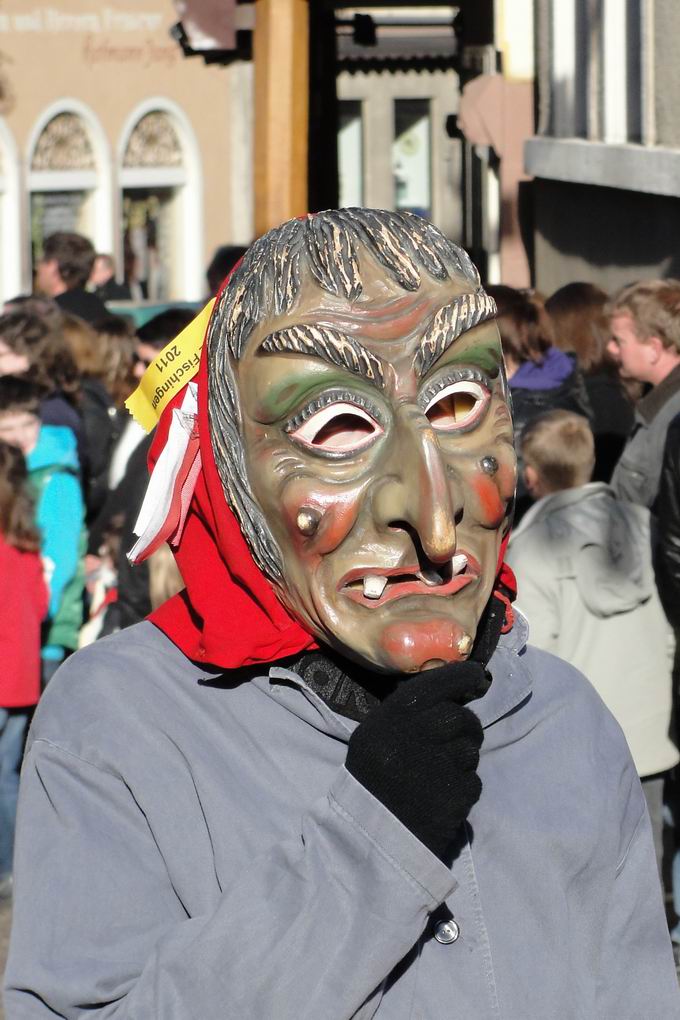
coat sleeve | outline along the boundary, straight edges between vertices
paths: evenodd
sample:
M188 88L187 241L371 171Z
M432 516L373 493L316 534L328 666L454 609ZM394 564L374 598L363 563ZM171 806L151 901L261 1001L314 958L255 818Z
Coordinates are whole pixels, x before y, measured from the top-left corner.
M24 766L18 823L13 930L6 979L6 1014L16 1020L43 1020L54 1016L100 1020L222 1020L227 1016L263 1020L344 1020L373 1017L383 980L422 934L429 914L456 885L449 870L341 767L328 793L293 827L295 835L250 861L202 916L189 916L173 886L150 825L124 780L40 738L33 742Z
M643 803L641 817L618 868L607 915L604 919L598 988L598 1017L627 1018L657 1017L672 1020L680 1019L680 995L668 929L665 919L651 828L646 809Z
M644 426L637 422L632 435L625 447L612 475L610 484L618 498L651 509L654 503L658 489L663 439L659 440L660 423L656 420L653 426Z
M77 570L84 509L80 484L76 476L66 472L60 472L53 475L47 483L38 505L37 522L42 535L41 554L48 564L50 598L48 615L53 618L59 607L64 589L74 576Z

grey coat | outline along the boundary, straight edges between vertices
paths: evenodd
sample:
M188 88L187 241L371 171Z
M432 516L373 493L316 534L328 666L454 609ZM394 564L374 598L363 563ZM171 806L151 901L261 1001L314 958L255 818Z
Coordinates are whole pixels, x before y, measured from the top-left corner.
M637 403L633 431L625 447L611 479L611 484L618 497L652 509L658 491L667 431L673 418L680 413L680 364L666 378Z
M436 858L343 768L347 741L354 724L336 715L293 674L279 667L241 684L189 661L153 626L146 622L80 652L61 669L37 711L24 770L18 824L15 915L6 980L7 1020L43 1020L55 1016L93 1020L360 1020L663 1020L680 1017L680 1003L644 799L620 729L581 674L548 654L524 648L526 630L521 618L491 659L493 684L473 707L486 727L479 772L485 785L451 869ZM461 933L455 941L440 942L457 931L430 916L444 900Z
M571 663L589 679L624 731L639 774L645 778L676 766L679 754L669 735L671 720L671 681L674 641L657 593L651 558L649 510L616 498L611 488L602 483L592 483L550 494L535 502L512 533L506 558L518 578L518 603L528 620L535 645Z

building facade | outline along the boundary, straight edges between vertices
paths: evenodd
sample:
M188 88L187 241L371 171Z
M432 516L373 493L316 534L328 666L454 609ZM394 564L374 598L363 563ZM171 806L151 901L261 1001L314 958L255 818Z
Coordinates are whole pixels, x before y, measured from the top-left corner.
M453 239L462 243L462 140L447 133L447 120L457 114L460 90L457 68L457 40L453 28L457 5L421 5L381 7L337 5L338 199L340 206L364 205L381 208L410 210L428 218ZM354 29L357 17L372 19L372 44L366 45Z
M462 93L457 127L465 140L464 157L464 242L488 282L527 288L531 277L531 202L529 180L523 165L524 142L532 135L534 120L534 79L533 0L465 0L461 3L460 62Z
M680 276L680 108L680 65L677 59L677 41L680 36L680 4L675 0L535 0L538 110L536 132L525 147L525 170L534 177L535 282L546 293L573 280L591 281L610 291L635 280L660 276Z
M248 242L252 236L251 136L252 132L252 66L245 62L206 66L200 59L186 60L169 32L177 16L169 0L105 0L58 0L53 6L25 0L0 0L0 296L5 299L30 289L34 265L46 236L56 230L76 230L90 237L98 251L114 255L119 277L134 280L150 300L199 300L205 293L205 266L218 244Z
M337 91L339 104L338 163L339 203L411 209L425 216L469 251L486 281L528 286L531 277L525 224L521 223L519 193L527 178L523 166L523 144L533 131L533 83L534 77L533 0L460 0L458 4L336 5L338 20L338 64ZM370 18L375 32L371 45L352 40L347 24L350 18Z
M91 238L97 250L113 254L119 278L130 280L149 300L199 300L205 293L204 269L217 245L250 243L254 233L254 141L258 131L254 65L242 40L257 24L257 3L227 3L235 18L236 50L222 49L204 59L189 12L203 12L202 0L181 7L168 0L56 0L0 0L0 298L28 291L45 236L57 229L77 229ZM311 46L317 47L315 15L323 8L329 19L329 57L321 50L321 75L312 81L310 130L327 141L311 151L322 193L319 206L310 187L310 209L339 204L413 210L433 220L449 237L467 247L488 281L527 285L530 280L526 217L518 196L527 183L522 158L524 139L533 133L533 13L545 0L464 0L457 4L352 3L321 0L310 11ZM537 175L537 278L553 264L547 225L552 179ZM562 121L554 115L527 148L563 138L549 133ZM170 35L181 10L186 39ZM654 113L658 124L668 115L665 109ZM539 34L546 30L538 10ZM564 0L574 8L582 0Z

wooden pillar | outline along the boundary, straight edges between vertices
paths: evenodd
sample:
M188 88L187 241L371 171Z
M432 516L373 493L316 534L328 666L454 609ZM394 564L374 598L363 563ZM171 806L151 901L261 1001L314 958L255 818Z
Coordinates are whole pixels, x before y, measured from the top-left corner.
M255 128L254 151L255 230L257 236L285 220L305 213L307 209L308 108L309 100L309 17L308 0L257 0L254 40L255 84Z
M338 148L339 109L337 93L337 66L335 12L335 0L309 0L309 35L312 42L309 59L308 204L308 211L312 213L321 210L337 207L339 199Z

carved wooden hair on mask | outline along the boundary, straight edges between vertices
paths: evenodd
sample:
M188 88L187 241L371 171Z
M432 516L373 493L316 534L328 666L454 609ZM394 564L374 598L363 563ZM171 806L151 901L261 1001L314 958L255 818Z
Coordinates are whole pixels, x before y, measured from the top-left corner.
M332 210L287 222L267 233L252 245L221 295L208 334L210 427L215 459L225 494L260 569L277 585L284 584L281 554L250 487L242 438L239 398L231 364L240 359L253 329L268 318L288 313L296 305L304 278L310 275L321 289L352 302L362 294L361 253L363 248L384 268L386 275L405 291L418 291L423 272L437 280L462 279L474 289L453 317L448 309L439 334L442 345L452 342L446 331L458 334L495 314L494 302L482 291L478 273L467 254L427 221L410 213L367 209ZM320 344L340 367L361 356L345 337L340 343L330 329L297 328L298 351L312 356ZM428 364L439 356L435 347L424 356ZM367 371L382 371L377 358L375 366L366 366ZM269 342L276 345L275 332Z

